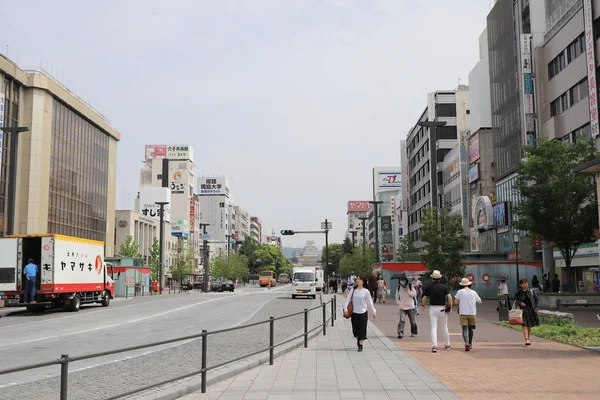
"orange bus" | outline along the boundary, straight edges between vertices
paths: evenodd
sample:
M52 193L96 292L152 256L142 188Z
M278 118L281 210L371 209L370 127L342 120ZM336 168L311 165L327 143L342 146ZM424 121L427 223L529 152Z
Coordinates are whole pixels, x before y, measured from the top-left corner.
M262 287L272 287L276 286L276 276L274 272L272 271L261 271L259 275L259 285Z

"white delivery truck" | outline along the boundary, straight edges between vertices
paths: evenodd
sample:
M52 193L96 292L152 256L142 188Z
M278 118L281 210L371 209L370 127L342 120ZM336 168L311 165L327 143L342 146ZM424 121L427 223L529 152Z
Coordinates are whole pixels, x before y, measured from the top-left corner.
M294 267L293 270L292 297L294 299L299 296L312 297L314 300L316 297L316 290L317 284L316 280L315 267Z
M104 242L53 234L40 234L38 235L19 235L0 238L0 297L4 300L7 307L26 307L31 310L42 310L46 308L64 308L70 311L79 311L81 304L98 303L107 307L114 296L114 283L107 266L104 262ZM35 303L24 304L24 292L25 288L23 271L30 258L38 267Z

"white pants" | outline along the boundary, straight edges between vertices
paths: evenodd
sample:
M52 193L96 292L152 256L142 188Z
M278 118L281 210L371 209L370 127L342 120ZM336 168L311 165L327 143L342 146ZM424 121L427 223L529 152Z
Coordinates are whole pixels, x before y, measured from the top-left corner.
M429 311L431 330L431 334L432 346L438 346L438 341L437 334L438 322L442 329L442 339L447 347L450 345L450 337L448 328L447 323L447 314L442 310L445 310L445 306L430 306Z

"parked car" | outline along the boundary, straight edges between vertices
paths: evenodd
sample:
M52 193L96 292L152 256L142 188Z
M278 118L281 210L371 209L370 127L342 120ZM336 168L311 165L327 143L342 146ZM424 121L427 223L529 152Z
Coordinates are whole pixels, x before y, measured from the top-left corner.
M222 281L218 279L214 279L216 280L212 280L210 287L210 290L213 291L221 291L221 283Z
M235 288L235 285L233 281L229 280L223 280L221 284L221 290L219 291L223 292L225 291L234 292Z

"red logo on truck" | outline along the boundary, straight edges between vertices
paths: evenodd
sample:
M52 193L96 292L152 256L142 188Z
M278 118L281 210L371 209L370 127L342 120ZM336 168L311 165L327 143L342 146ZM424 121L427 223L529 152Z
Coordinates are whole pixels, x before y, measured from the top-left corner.
M103 264L102 257L98 255L96 258L95 263L95 268L97 273L99 274L102 272Z

